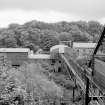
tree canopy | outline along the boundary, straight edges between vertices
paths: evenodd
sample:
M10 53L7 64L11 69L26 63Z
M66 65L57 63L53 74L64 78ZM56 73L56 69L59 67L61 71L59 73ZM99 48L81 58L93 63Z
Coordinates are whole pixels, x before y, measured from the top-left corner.
M36 48L41 48L48 51L50 47L59 43L59 41L66 41L71 40L77 42L75 41L82 42L86 42L90 41L92 42L96 42L101 32L102 32L103 26L99 23L95 21L83 22L85 21L69 22L64 22L66 21L55 23L47 23L36 21L30 21L32 22L28 22L22 25L16 24L11 24L6 28L0 29L0 47L28 47L36 51L35 47Z

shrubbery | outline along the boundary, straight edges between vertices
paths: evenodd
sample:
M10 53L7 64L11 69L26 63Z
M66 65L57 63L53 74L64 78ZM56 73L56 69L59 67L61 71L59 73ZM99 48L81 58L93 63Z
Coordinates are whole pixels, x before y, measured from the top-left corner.
M62 88L57 86L53 80L50 81L46 75L44 73L44 68L42 68L40 64L26 64L28 63L24 64L24 65L17 69L12 67L8 65L0 65L0 105L5 105L3 104L12 105L30 105L38 103L41 105L44 103L48 104L51 102L48 100L52 100L52 102L54 102L56 98L60 98L63 94Z

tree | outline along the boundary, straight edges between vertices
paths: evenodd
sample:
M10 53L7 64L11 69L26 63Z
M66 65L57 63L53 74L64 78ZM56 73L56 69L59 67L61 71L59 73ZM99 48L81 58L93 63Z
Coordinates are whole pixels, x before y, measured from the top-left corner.
M19 27L19 24L13 23L8 26L10 30L11 29L13 30Z
M40 41L41 31L38 29L28 28L29 38L30 41L36 45L38 45Z
M69 41L73 39L71 33L65 32L61 32L59 35L59 40L62 41Z
M59 40L52 36L43 36L40 43L41 48L46 51L49 51L52 46L59 44Z
M8 47L12 48L17 47L17 42L15 38L11 37L10 38L6 38L5 41L5 45L8 49Z
M88 33L89 31L90 35L95 36L97 35L97 38L99 36L102 31L103 28L101 24L95 21L89 21L88 24Z
M47 23L36 21L30 21L32 22L28 22L22 25L14 24L10 24L8 28L4 28L0 29L0 47L24 47L24 43L26 43L28 42L35 45L35 46L39 46L44 49L49 50L50 46L55 45L56 45L57 40L61 40L62 41L66 40L81 41L87 42L90 41L96 42L101 32L102 32L103 26L99 23L95 21L84 22L84 21L73 22L69 22L69 23L64 21L56 23ZM45 39L49 39L50 41L46 41ZM52 41L53 38L56 41ZM54 44L50 44L52 43L56 43ZM41 45L44 44L45 46ZM5 44L6 41L6 46ZM51 41L51 43L49 42ZM47 42L44 42L45 41Z
M31 50L33 50L35 53L39 48L39 46L35 45L35 44L28 41L26 41L23 43L23 47L28 48Z

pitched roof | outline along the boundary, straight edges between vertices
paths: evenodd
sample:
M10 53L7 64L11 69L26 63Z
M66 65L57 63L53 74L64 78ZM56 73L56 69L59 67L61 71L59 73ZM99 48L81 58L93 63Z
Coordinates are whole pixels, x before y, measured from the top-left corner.
M31 50L27 48L0 48L0 53L7 52L29 52Z
M96 48L94 47L98 44L96 43L84 43L74 42L73 44L73 48Z
M62 45L56 45L50 48L50 51L52 51L56 49L61 49L69 46L65 45L61 44Z

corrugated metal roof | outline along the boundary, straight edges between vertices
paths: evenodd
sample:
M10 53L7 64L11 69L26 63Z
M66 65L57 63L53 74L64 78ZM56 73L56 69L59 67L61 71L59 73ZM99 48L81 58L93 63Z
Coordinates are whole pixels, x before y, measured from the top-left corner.
M29 52L31 50L27 48L0 48L0 53L7 52Z
M98 44L96 43L82 43L74 42L73 44L73 48L96 48L94 47Z
M50 59L50 55L46 54L31 54L27 57L30 59Z
M69 46L65 45L61 44L62 45L56 45L50 48L50 51L52 51L56 49L61 49Z

